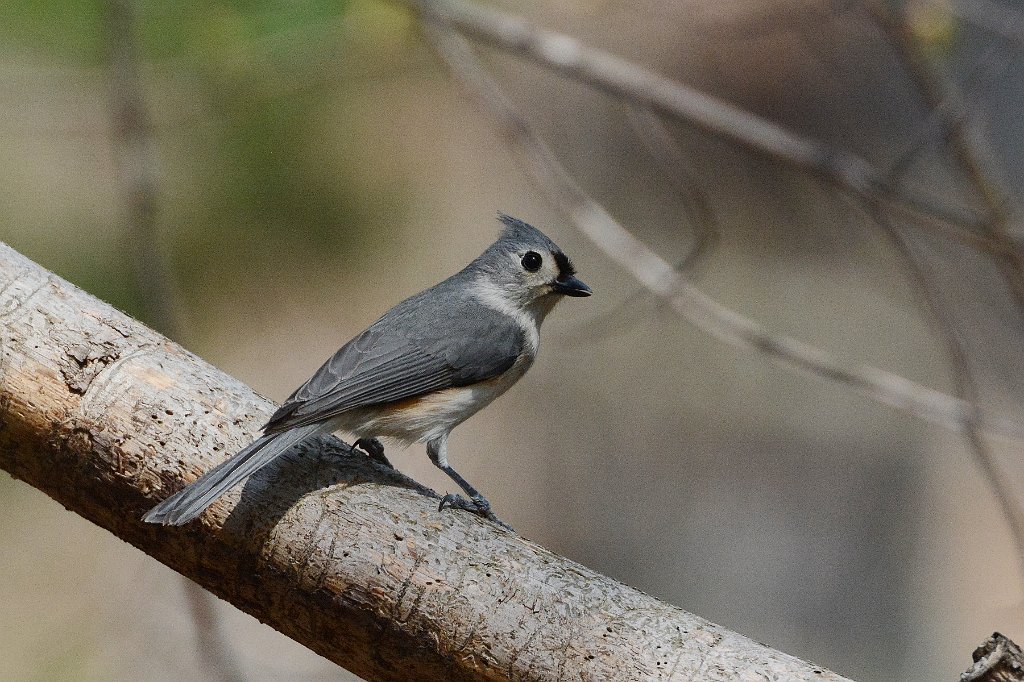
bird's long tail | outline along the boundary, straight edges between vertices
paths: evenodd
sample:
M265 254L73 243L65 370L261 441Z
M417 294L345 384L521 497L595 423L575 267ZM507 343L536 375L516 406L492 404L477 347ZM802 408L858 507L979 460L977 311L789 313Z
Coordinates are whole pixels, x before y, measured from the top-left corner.
M212 469L190 485L166 499L148 512L143 518L144 522L168 525L182 525L194 519L209 507L219 497L235 485L269 463L294 445L315 434L324 432L328 429L320 423L294 428L284 432L264 435L229 459Z

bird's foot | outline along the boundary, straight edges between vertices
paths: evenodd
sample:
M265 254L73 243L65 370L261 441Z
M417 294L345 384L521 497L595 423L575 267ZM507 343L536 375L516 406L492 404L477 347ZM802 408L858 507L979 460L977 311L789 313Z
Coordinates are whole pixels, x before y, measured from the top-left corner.
M458 494L450 493L442 497L438 508L440 512L447 508L464 510L474 513L495 523L509 530L514 530L511 526L506 523L496 516L491 510L491 505L484 497L477 495L470 499Z
M450 493L442 498L439 505L439 512L448 507L455 509L460 509L483 515L489 513L491 509L490 503L481 496L476 496L471 499L468 499L458 494Z
M361 450L371 459L393 470L394 467L385 455L385 450L383 445L379 439L375 438L360 438L353 443L353 447Z

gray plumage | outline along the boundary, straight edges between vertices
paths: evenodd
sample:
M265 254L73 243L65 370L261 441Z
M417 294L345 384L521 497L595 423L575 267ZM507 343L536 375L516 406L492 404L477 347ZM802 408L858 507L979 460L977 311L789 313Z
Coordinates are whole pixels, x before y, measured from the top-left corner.
M295 427L326 420L351 409L406 399L431 391L468 385L493 378L508 370L523 351L525 333L509 317L479 303L466 289L474 271L471 266L447 280L398 304L373 325L346 344L278 409L264 428L269 432L281 432Z
M506 390L531 366L537 350L539 325L562 296L589 296L590 290L574 276L574 268L558 247L540 231L515 218L499 215L506 228L498 240L461 271L438 284L399 303L368 328L344 345L275 411L259 439L182 490L153 508L143 520L177 526L195 518L223 493L302 440L319 433L343 430L363 438L386 436L405 441L427 441L430 458L473 498L472 502L450 495L450 505L481 512L490 510L485 500L447 464L446 441L451 430ZM527 253L540 257L537 270L527 269Z

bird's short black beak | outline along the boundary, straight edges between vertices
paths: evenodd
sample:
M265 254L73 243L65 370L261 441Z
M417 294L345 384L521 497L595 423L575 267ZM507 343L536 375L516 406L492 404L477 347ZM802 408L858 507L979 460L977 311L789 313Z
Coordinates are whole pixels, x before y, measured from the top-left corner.
M577 297L586 297L592 295L592 290L583 282L574 276L556 279L552 284L552 288L556 293L568 296Z

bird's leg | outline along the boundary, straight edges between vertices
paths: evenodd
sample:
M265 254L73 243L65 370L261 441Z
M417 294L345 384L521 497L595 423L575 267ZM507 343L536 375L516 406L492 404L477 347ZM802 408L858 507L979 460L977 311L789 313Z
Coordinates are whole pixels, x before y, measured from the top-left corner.
M450 493L442 497L439 506L439 511L446 508L461 509L475 513L511 530L511 526L503 522L492 512L490 503L467 481L447 463L447 438L441 438L428 442L427 447L428 455L432 463L452 479L468 495L469 499L460 495Z
M385 455L384 446L378 438L360 438L353 443L353 447L361 450L371 459L393 470L394 467Z
M442 470L460 486L471 498L467 499L457 494L449 493L441 499L440 510L447 506L485 514L490 510L490 502L485 498L456 471L451 466L439 466Z
M443 497L439 508L443 510L446 506L474 512L484 515L490 511L490 503L452 467L447 463L447 438L441 438L428 442L427 447L428 455L432 463L452 479L469 495L470 500L456 494L449 494Z

